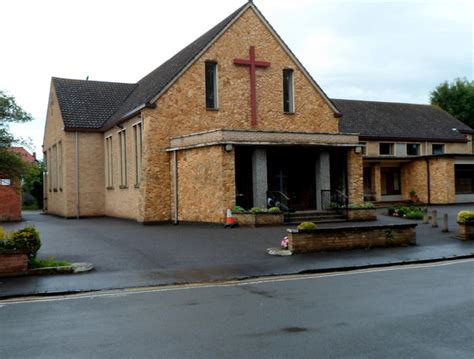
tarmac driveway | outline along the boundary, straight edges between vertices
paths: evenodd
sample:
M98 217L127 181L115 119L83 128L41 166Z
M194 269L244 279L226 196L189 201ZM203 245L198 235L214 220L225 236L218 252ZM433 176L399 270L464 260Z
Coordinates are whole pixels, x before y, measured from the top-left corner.
M325 270L396 263L470 255L474 254L474 242L460 242L454 238L457 227L455 216L459 210L473 208L473 205L437 206L439 217L445 212L449 213L451 232L447 234L418 220L417 237L418 245L414 247L377 249L319 253L284 257L274 257L266 254L266 248L278 246L285 233L286 227L248 228L227 229L216 225L192 225L188 224L145 226L133 221L111 218L72 219L68 220L35 212L24 213L25 222L3 225L8 230L33 224L40 231L43 245L38 254L41 258L53 257L74 262L89 262L94 264L95 272L78 275L44 276L9 278L0 278L0 297L33 294L94 290L240 278L255 276L285 274L317 270ZM403 220L386 216L380 211L379 222L398 222Z

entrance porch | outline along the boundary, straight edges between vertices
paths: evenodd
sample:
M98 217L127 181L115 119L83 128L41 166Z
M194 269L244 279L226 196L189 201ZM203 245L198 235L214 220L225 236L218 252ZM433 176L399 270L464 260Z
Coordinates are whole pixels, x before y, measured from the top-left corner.
M247 209L254 207L264 208L278 206L285 211L322 211L328 208L331 200L336 201L335 193L339 194L339 201L347 201L347 173L346 166L340 164L347 163L347 149L325 147L293 146L235 146L236 197L236 204Z

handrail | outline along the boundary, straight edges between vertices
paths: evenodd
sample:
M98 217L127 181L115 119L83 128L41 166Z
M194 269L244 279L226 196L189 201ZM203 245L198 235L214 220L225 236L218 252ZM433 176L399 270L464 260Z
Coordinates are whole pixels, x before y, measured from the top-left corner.
M282 197L286 199L288 202L290 199L285 193L278 191L267 191L267 194L273 193L277 193L278 194Z

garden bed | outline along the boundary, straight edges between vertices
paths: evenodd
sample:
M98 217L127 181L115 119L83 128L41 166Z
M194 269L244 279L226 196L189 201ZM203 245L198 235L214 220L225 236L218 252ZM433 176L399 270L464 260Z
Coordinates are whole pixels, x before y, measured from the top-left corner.
M258 226L269 226L282 225L284 221L284 215L281 213L235 213L234 217L237 223L241 226L257 227Z
M416 228L417 224L399 224L377 225L331 227L320 228L309 231L303 231L295 229L288 229L288 248L291 252L296 253L343 250L362 248L404 246L412 245L416 244Z
M345 208L347 209L342 209L342 212L346 217L348 221L373 221L377 220L376 209L374 208Z

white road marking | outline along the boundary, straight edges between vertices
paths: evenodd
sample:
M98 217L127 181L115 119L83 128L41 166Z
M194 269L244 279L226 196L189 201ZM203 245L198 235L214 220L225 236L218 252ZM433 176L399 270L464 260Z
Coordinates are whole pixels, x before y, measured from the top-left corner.
M253 285L260 284L324 278L381 272L412 269L421 269L459 264L471 262L474 262L474 258L461 260L446 261L422 264L411 264L388 267L362 269L347 271L312 274L303 274L263 277L245 280L231 280L215 283L200 283L177 285L158 286L152 287L128 288L124 289L103 291L90 293L85 293L62 295L47 297L34 297L16 298L0 300L0 308L6 305L53 302L59 301L85 299L108 298L122 297L134 294L142 294L193 289L200 289L221 287Z

